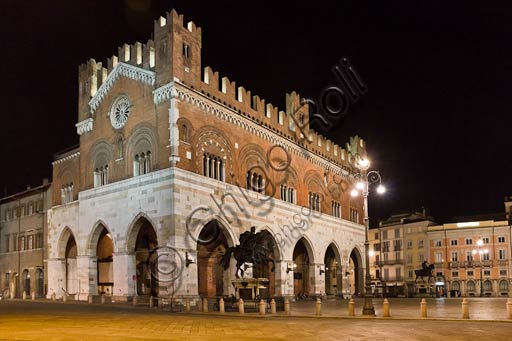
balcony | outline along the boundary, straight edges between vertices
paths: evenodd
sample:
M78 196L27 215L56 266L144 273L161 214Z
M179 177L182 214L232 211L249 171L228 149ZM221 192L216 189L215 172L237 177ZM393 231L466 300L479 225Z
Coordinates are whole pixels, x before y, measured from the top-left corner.
M508 260L497 260L498 266L508 266Z
M449 267L450 269L455 268L463 267L464 266L460 264L464 262L452 261L450 262L449 263Z

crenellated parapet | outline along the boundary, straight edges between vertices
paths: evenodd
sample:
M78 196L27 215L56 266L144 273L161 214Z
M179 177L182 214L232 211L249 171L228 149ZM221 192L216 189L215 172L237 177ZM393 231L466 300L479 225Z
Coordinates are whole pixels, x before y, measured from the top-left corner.
M353 169L355 154L366 154L364 141L358 137L353 137L343 148L310 128L309 122L310 118L309 105L303 105L303 98L295 91L286 94L285 108L279 108L258 95L208 67L201 68L201 28L196 26L192 21L185 23L183 16L173 10L154 21L154 38L144 43L124 44L118 48L117 54L108 59L105 63L90 59L79 67L79 118L76 130L80 135L91 130L94 113L116 80L121 76L139 81L159 90L155 97L155 103L165 96L166 86L176 81L218 103L264 128L342 167Z

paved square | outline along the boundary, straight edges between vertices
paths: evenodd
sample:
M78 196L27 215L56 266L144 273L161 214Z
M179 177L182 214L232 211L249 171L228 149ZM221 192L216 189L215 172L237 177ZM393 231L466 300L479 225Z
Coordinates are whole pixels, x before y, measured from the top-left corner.
M0 339L17 340L166 340L287 340L295 339L318 340L466 340L478 337L491 337L495 340L509 340L512 323L505 321L446 320L402 318L383 319L385 318L311 317L298 311L296 316L269 316L261 317L255 314L248 314L242 317L235 312L221 316L217 313L170 313L169 311L124 305L89 305L85 303L73 302L68 303L54 302L8 301L0 301ZM309 307L314 308L311 301Z

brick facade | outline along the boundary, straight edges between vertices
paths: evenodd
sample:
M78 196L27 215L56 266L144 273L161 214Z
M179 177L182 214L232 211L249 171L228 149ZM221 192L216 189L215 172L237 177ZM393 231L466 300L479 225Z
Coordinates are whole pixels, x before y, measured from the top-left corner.
M173 11L155 21L154 40L120 47L118 56L113 56L104 64L91 60L79 67L79 96L77 132L80 136L80 146L58 156L53 164L53 207L49 214L49 294L62 295L72 276L73 289L81 300L98 292L96 252L99 236L106 233L111 237L113 245L113 295L126 298L140 291L140 277L145 276L136 255L145 252L141 226L150 226L155 231L158 247L173 250L173 261L182 265L189 256L191 263L180 267L179 278L173 279L171 274L158 274L158 295L193 296L232 293L233 266L224 271L215 269L221 251L213 247L200 248L197 240L205 227L213 220L224 236L217 241L222 251L238 244L238 236L252 226L270 232L276 269L269 276L273 295L290 295L294 294L294 247L299 240L306 244L307 254L302 289L314 294L325 293L325 253L330 247L340 270L354 260L361 274L364 231L361 221L350 222L350 210L362 211L362 200L349 197L356 168L354 164L356 155L366 155L364 140L356 136L342 148L308 128L308 108L300 108L300 97L297 93L286 94L286 110L281 110L208 68L201 69L201 29L191 22L184 25L182 16ZM113 125L112 118L122 98L130 105L125 124ZM347 271L337 271L337 278L329 279L331 293L336 286L339 293L350 281ZM68 272L69 240L74 240L77 246L76 271ZM341 217L333 217L333 203L341 204ZM66 189L72 188L72 193L66 197ZM297 122L306 122L301 130ZM352 280L362 286L362 279Z

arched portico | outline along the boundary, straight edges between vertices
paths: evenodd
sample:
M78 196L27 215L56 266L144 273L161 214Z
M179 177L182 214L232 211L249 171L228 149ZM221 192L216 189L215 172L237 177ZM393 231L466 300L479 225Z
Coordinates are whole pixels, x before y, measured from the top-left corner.
M90 285L90 294L95 295L97 294L112 295L114 291L114 262L113 258L114 246L112 235L104 223L98 222L93 229L87 244L88 253L91 259L96 261L95 269L90 269L95 272L89 274L89 278L96 279Z
M198 294L203 297L209 297L227 295L232 294L231 275L231 265L227 270L222 266L221 261L228 248L235 245L235 241L231 238L227 229L219 220L213 219L206 223L201 230L196 241L197 265Z
M304 238L299 239L294 248L293 255L293 272L294 294L295 296L304 295L308 295L314 294L315 283L314 282L314 253L311 244Z
M325 273L325 295L342 295L342 280L341 263L341 259L339 251L337 247L333 242L328 247L325 253L324 259Z
M350 295L356 295L360 296L360 295L364 294L364 269L362 265L362 260L361 255L358 249L354 248L351 252L349 260L349 266L348 277L349 291Z
M149 295L154 297L158 296L159 291L158 270L158 259L157 255L158 249L158 241L157 234L151 222L145 216L140 216L135 222L129 232L129 237L127 243L128 253L135 255L132 258L136 272L135 281L136 295Z

